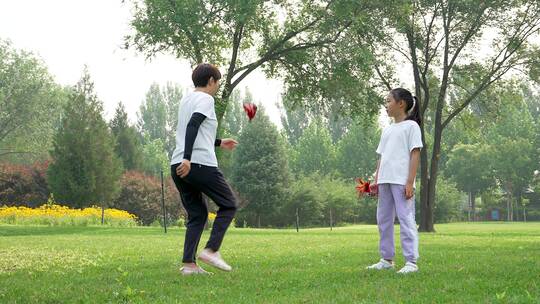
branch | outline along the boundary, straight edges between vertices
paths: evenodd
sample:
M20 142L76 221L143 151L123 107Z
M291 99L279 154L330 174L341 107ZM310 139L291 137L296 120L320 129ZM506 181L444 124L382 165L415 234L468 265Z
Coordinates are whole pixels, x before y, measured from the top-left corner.
M540 23L537 19L537 22L530 25L524 29L520 29L525 22L521 23L516 31L506 45L493 60L491 65L491 69L478 87L467 99L446 118L442 125L443 129L447 126L453 118L459 114L479 93L488 87L494 82L498 80L512 68L517 66L521 63L518 61L505 65L509 60L518 50L532 34L540 30ZM504 53L504 57L499 61L497 59ZM522 32L523 36L516 38ZM495 75L494 79L490 79Z
M271 57L272 53L282 46L288 41L296 36L301 33L307 30L313 26L318 22L323 19L323 16L321 15L309 23L302 27L296 30L291 31L288 33L280 40L267 50L267 52L260 58ZM258 62L261 60L257 61L241 67L234 71L233 76L244 70L248 70L252 68L253 65L259 66ZM329 1L329 2L325 8L327 11L329 7L333 1Z
M233 50L229 67L227 72L226 85L226 86L230 86L236 64L239 49L244 27L244 23L240 23L236 25L235 31L233 37ZM230 88L226 88L226 90L228 89Z
M191 43L194 51L194 54L192 54L196 57L191 59L193 59L198 63L202 63L203 59L202 56L201 49L197 40L191 32L188 27L183 27L179 30L184 32ZM171 8L171 10L172 16L176 16L176 4L173 0L169 0L169 4ZM202 23L204 24L200 26L203 26L207 23ZM179 24L177 23L175 22L175 24ZM174 45L172 46L176 46L178 45Z
M375 62L375 69L379 77L383 83L389 91L393 89L392 88L390 84L382 74L377 64Z
M469 42L470 40L482 25L482 17L487 8L487 7L484 6L481 11L477 16L477 17L474 22L469 29L467 33L461 43L456 50L449 63L448 68L451 69L455 62L455 61L462 50ZM450 34L451 30L447 33Z
M257 61L240 68L233 73L233 75L238 73L240 71L245 69L245 71L232 83L231 87L233 88L237 85L254 70L258 67L266 62L271 60L276 59L286 54L291 52L298 51L315 47L318 47L333 43L340 37L342 32L349 27L352 23L352 21L348 21L344 26L334 37L316 42L308 43L301 43L297 44L285 49L275 52L268 52L262 57Z

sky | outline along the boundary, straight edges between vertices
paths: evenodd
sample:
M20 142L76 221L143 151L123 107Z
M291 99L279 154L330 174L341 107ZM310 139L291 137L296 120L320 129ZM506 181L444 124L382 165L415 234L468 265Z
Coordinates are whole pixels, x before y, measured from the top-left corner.
M192 89L191 74L191 67L188 62L167 54L160 54L149 60L132 50L126 50L122 48L124 36L131 32L129 25L132 15L129 4L118 0L95 0L91 1L71 0L0 0L0 39L10 40L14 48L32 52L45 63L56 82L62 85L74 85L81 77L84 65L87 65L91 76L94 82L97 95L103 101L106 119L110 120L119 101L125 104L129 119L132 123L136 122L138 109L152 83L163 85L170 81L178 84L187 89ZM276 125L281 126L279 110L275 104L281 100L282 84L279 80L267 80L262 72L256 70L239 85L240 90L248 88L252 94L255 102L264 105L270 118Z

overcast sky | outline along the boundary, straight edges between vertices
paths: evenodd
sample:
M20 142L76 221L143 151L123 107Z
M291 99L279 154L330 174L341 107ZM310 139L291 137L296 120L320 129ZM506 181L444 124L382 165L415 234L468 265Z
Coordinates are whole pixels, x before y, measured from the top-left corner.
M98 97L103 101L107 120L112 118L117 103L121 101L125 104L130 120L135 123L138 109L150 85L155 82L163 86L168 81L178 83L185 88L192 88L191 75L191 68L188 62L165 54L157 56L147 62L142 55L138 55L132 50L127 51L122 49L123 37L131 31L128 25L131 15L129 4L122 4L120 0L95 0L91 1L73 0L0 0L0 39L9 39L15 48L33 52L42 59L57 82L63 85L73 85L80 79L84 64L88 66ZM276 80L267 80L261 72L254 72L239 85L242 90L247 86L252 93L256 102L264 105L273 122L280 125L279 111L275 105L281 98L281 82Z

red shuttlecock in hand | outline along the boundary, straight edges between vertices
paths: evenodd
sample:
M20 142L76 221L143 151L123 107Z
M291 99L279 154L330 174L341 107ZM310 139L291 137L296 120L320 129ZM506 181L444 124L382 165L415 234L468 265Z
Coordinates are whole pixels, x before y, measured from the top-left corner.
M357 186L355 187L357 191L359 196L377 196L377 185L373 184L373 185L368 181L364 181L364 180L360 178L356 178Z
M255 104L251 103L245 103L244 102L243 107L250 121L255 117L257 109L257 107Z

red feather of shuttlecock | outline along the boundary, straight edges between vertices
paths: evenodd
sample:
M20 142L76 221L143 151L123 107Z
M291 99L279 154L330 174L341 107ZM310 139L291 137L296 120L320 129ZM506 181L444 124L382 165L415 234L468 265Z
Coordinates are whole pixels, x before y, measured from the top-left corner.
M255 117L257 111L257 107L255 104L251 103L245 103L244 102L243 107L250 121Z

